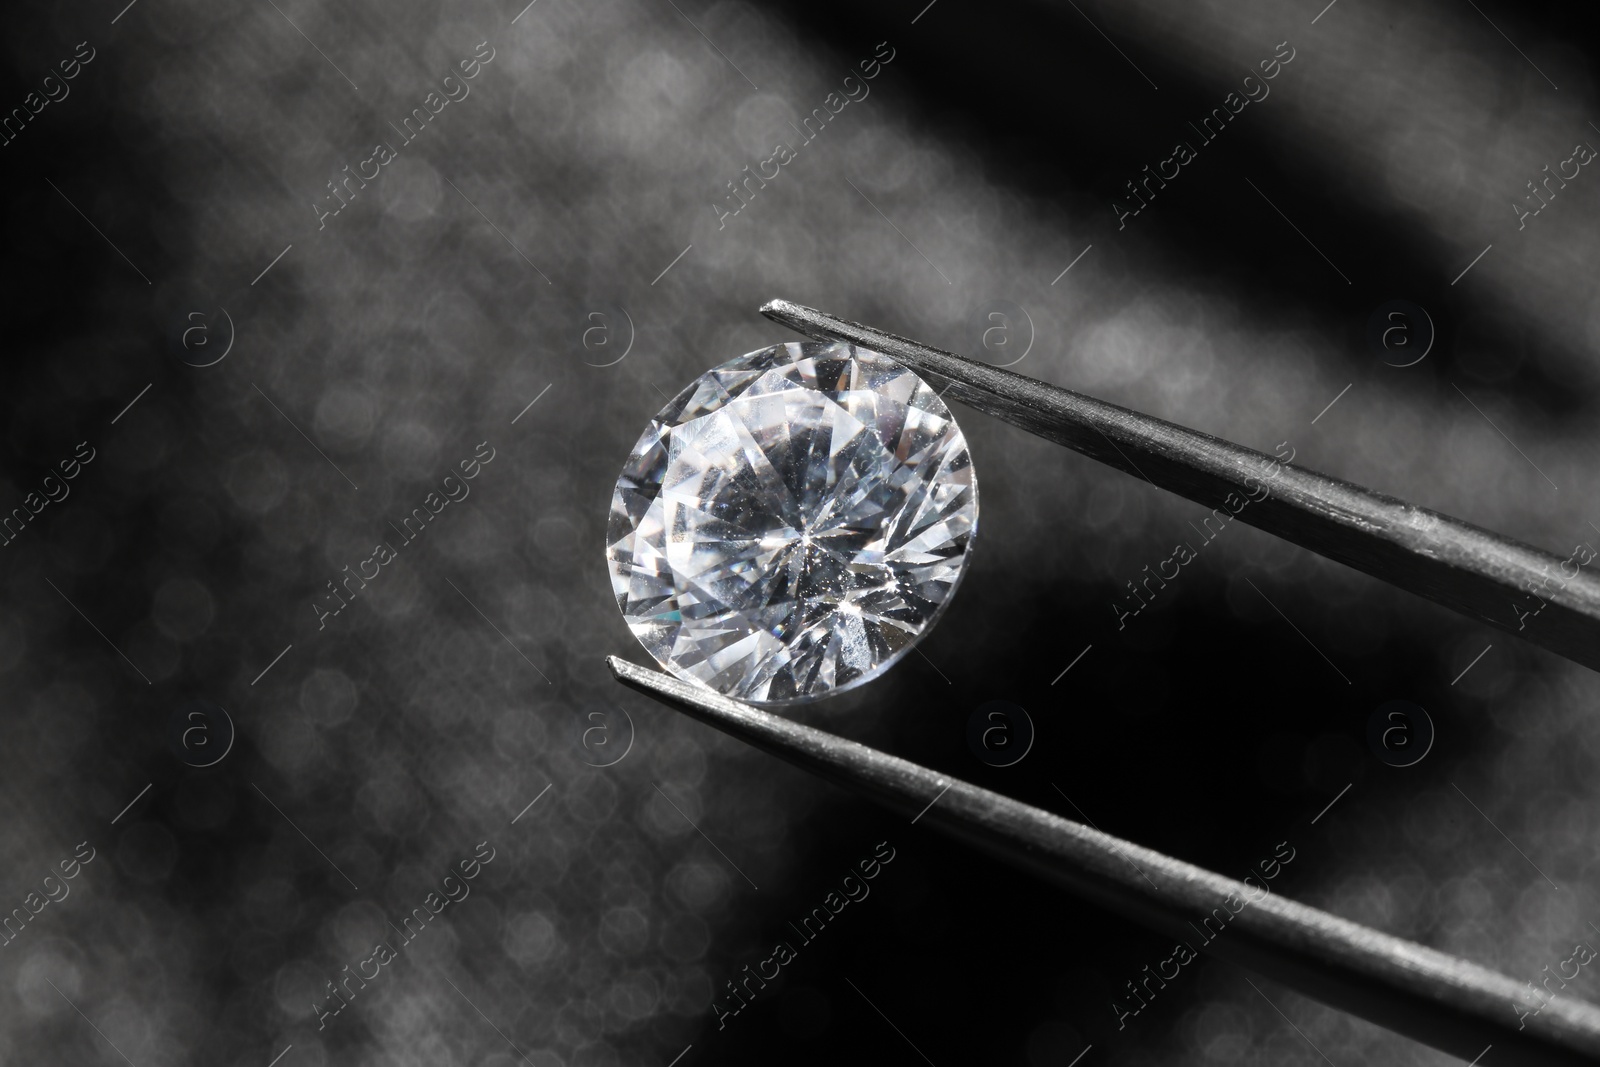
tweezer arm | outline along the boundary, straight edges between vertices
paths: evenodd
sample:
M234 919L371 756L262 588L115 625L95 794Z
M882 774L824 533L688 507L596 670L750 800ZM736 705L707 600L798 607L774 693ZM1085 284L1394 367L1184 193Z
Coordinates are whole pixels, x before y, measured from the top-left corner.
M772 300L760 309L765 316L819 340L846 341L885 353L938 384L949 383L948 394L977 409L1211 508L1221 508L1244 522L1529 641L1595 670L1600 670L1600 576L1585 569L1566 575L1562 558L1445 515L1364 488L1215 437L784 300Z
M1469 1061L1494 1044L1494 1063L1562 1065L1600 1062L1600 1008L1561 995L1547 1000L1536 1014L1525 984L1461 959L1362 926L1247 885L876 750L722 696L706 688L608 657L607 664L619 681L721 731L825 779L862 794L921 823L1052 882L1068 892L1213 955L1276 980L1307 995ZM1233 917L1207 943L1197 929L1218 910Z

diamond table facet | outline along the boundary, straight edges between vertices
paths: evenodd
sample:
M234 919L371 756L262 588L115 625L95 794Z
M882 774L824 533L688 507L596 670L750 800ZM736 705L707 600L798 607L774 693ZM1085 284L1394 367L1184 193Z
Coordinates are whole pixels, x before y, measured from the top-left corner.
M634 634L665 670L739 699L766 705L805 702L850 688L881 674L931 628L961 580L977 525L977 487L965 438L943 401L914 373L880 353L843 343L796 342L758 350L703 374L656 415L627 461L614 493L608 531L608 561L617 603Z

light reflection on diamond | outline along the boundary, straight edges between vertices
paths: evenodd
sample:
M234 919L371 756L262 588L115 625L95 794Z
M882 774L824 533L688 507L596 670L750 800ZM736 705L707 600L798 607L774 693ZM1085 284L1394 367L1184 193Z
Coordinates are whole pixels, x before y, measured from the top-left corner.
M846 344L805 342L764 348L709 371L676 396L652 421L627 461L613 497L607 552L613 587L625 620L647 650L670 672L753 703L781 704L811 700L861 684L885 670L931 627L961 579L977 522L977 489L965 438L944 403L920 378L884 355Z

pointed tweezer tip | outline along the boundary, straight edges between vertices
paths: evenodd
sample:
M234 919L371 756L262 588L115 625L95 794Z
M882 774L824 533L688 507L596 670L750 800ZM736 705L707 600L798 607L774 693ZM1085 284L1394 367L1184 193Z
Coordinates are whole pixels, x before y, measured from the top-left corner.
M606 656L606 664L616 680L629 688L654 698L674 709L699 720L728 730L730 725L737 720L763 717L760 711L716 692L703 685L686 681L659 671L637 665L615 656Z
M792 302L782 298L773 298L764 303L760 308L760 314L770 318L775 318L786 313L792 309L800 307Z
M774 298L762 304L759 310L762 315L773 321L815 337L816 319L824 317L814 309L780 298Z
M675 690L685 684L665 674L634 664L614 655L607 655L606 664L616 680L636 690L662 696L678 696Z
M677 712L754 747L846 787L858 785L860 779L894 764L907 779L921 776L931 780L934 773L868 748L854 741L823 732L762 707L738 700L700 684L608 655L606 663L617 682L659 702Z
M1009 374L983 364L977 364L965 357L872 327L846 320L818 309L781 298L773 298L760 306L762 316L818 341L847 343L868 348L891 357L937 384L956 382L992 393L996 376Z
M675 680L664 674L634 664L614 655L606 656L606 665L616 680L627 687L673 704L677 703L671 699L677 695L668 686Z

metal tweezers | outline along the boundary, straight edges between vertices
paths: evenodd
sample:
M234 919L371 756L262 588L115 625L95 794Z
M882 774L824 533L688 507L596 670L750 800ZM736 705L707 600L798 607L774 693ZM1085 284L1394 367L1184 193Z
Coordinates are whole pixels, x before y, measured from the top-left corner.
M618 681L742 741L918 820L1147 928L1182 939L1228 898L1250 901L1202 951L1283 983L1298 992L1464 1059L1476 1061L1492 1045L1497 1063L1552 1064L1600 1063L1600 1008L1559 994L1532 1011L1526 984L1476 964L1251 888L1240 882L857 743L728 698L708 688L609 657L607 663ZM1288 463L1267 498L1239 512L1238 519L1595 669L1600 669L1600 578L1581 571L1550 590L1546 581L1560 558L1453 518ZM853 343L889 355L970 406L1212 508L1229 494L1246 493L1264 464L1282 461L1224 440L787 301L772 300L761 313L814 339ZM1512 604L1537 587L1546 603L1535 625L1519 630Z

